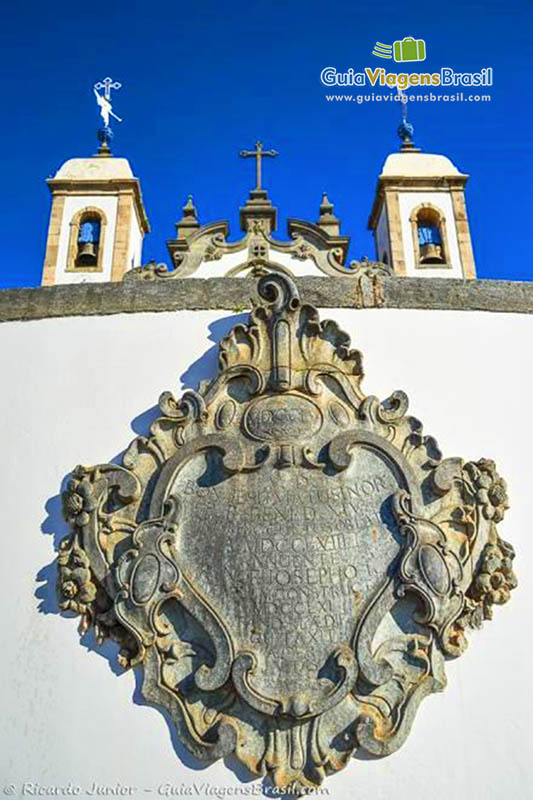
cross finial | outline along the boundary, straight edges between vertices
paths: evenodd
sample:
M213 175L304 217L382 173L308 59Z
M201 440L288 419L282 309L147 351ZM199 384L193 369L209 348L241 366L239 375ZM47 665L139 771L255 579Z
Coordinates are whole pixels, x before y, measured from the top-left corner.
M111 89L115 90L120 89L122 85L117 81L113 81L110 77L106 77L103 81L95 83L94 87L96 90L100 89L104 89L104 94L106 99L110 101L111 93Z
M123 120L113 112L111 98L111 90L120 89L122 85L117 81L113 81L110 77L106 77L105 79L94 84L93 89L96 100L100 110L100 114L104 123L103 127L98 130L98 138L101 144L98 154L104 156L111 155L109 144L113 137L113 132L110 127L110 116L120 122ZM104 94L99 94L99 90L104 90Z
M261 191L262 187L261 185L262 181L262 166L261 159L264 157L274 157L278 155L278 152L274 150L264 150L264 147L261 141L256 141L255 150L252 151L248 150L241 150L239 154L241 158L256 157L256 191Z
M400 149L403 152L419 152L419 148L415 147L412 139L414 132L414 126L407 120L407 96L404 91L398 88L397 90L399 99L402 107L402 120L397 130L398 135L402 142Z

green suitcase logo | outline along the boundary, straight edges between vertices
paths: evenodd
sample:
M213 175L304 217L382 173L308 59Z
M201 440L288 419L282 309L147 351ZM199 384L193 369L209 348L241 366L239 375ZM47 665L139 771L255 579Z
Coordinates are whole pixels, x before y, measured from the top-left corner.
M426 45L424 39L416 40L411 37L406 37L402 40L395 41L393 45L393 56L395 61L399 62L424 61L426 57Z

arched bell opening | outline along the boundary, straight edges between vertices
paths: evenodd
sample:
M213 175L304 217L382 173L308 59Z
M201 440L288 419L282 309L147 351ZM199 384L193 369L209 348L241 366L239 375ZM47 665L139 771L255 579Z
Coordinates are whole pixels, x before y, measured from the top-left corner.
M446 222L443 214L440 210L433 206L426 204L414 210L410 218L412 229L416 266L448 265L448 252L446 232Z
M75 267L95 267L98 263L98 255L100 247L101 227L101 222L100 217L94 214L90 214L83 218L80 223L77 240L77 252L75 262Z
M70 233L67 266L67 271L94 272L103 270L103 254L104 242L107 220L103 211L95 207L86 207L77 212L72 218L70 224Z

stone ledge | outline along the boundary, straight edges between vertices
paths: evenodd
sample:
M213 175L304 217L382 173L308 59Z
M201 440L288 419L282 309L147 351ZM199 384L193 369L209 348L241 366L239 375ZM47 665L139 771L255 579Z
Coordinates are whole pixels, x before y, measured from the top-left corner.
M74 316L106 315L124 313L219 309L241 311L250 309L250 298L256 298L256 281L249 278L222 278L206 279L174 279L127 281L117 283L71 284L49 287L10 289L0 290L0 322ZM387 277L380 279L370 297L361 291L360 282L352 277L313 276L295 279L303 300L320 308L363 308L425 309L533 313L533 282L514 282L491 280L473 280L465 281L456 279Z

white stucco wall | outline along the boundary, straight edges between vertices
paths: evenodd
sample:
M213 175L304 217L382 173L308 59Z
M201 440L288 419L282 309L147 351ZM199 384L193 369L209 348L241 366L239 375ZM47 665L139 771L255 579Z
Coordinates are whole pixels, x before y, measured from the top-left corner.
M133 208L132 210L131 223L130 240L126 270L141 266L142 262L142 255L143 233L140 227L138 217Z
M102 195L88 195L84 196L66 196L61 225L55 277L55 284L70 283L95 282L103 282L111 280L111 272L116 223L118 196ZM102 210L107 220L103 245L102 266L102 271L95 272L85 271L66 271L69 241L71 229L70 222L79 211L88 207L97 208Z
M376 260L383 261L390 265L391 263L388 228L387 212L385 204L383 204L381 210L375 233L376 255ZM386 259L384 258L384 254L386 255Z
M232 269L245 263L248 259L248 252L246 248L235 253L224 254L220 259L202 262L196 272L190 275L191 278L210 278L227 276ZM310 258L302 260L293 258L289 254L282 253L270 249L269 259L289 269L291 274L297 277L313 275L325 275ZM250 275L249 270L236 273L235 277L245 277Z
M406 268L406 276L411 277L429 277L462 278L463 272L458 245L456 228L451 196L444 192L423 191L423 192L398 192L402 235ZM434 206L442 212L446 221L447 246L451 268L441 269L436 265L420 267L416 265L410 217L414 209L425 202Z
M44 580L53 578L54 540L65 534L58 495L62 479L77 463L94 464L108 461L122 451L136 433L146 432L159 394L166 389L179 391L179 376L189 386L212 374L215 363L214 339L219 339L239 317L213 312L178 312L23 322L0 325L1 411L3 444L0 577L2 646L0 757L0 789L14 787L11 796L22 797L24 781L50 787L81 786L83 798L94 781L109 787L137 787L128 796L138 798L168 796L212 797L216 786L239 797L257 784L244 783L220 762L200 772L180 745L176 756L165 719L156 709L134 703L135 679L132 673L115 676L106 657L116 652L111 644L101 649L79 643L75 622L54 614L54 593ZM356 759L325 783L326 797L383 800L498 800L530 797L533 784L533 693L529 692L532 648L530 633L533 610L533 542L531 531L533 508L530 461L533 439L527 408L533 389L533 378L523 359L533 345L533 316L462 312L327 309L322 316L337 319L364 354L366 392L384 397L398 387L408 392L412 413L424 421L425 432L436 436L445 456L493 457L509 486L511 506L500 533L516 547L519 587L483 631L469 634L471 646L463 657L448 664L448 689L423 701L409 739L400 751L385 759Z

